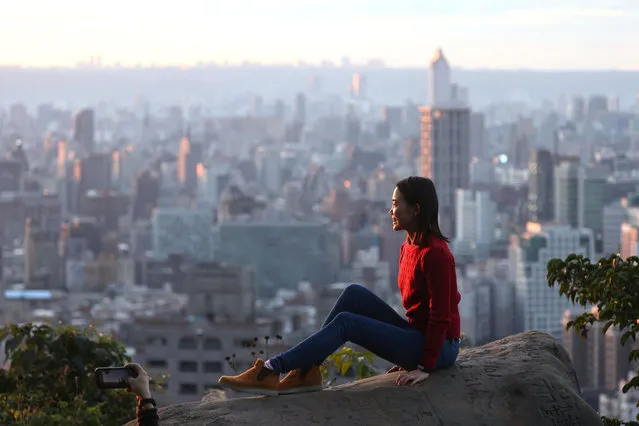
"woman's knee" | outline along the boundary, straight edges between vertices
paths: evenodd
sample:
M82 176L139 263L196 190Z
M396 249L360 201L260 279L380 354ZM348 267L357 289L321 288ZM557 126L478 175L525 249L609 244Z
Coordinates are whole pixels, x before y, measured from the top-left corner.
M345 288L343 292L344 296L355 296L363 293L368 291L368 289L367 288L359 284L354 283L350 284Z
M351 321L353 318L355 314L354 314L350 312L339 312L335 317L333 321L334 321L339 324L345 324Z

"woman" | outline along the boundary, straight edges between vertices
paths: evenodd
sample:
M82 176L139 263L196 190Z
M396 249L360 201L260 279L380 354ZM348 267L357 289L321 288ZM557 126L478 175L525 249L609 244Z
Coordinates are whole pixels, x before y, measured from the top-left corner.
M253 367L238 376L222 376L218 382L222 387L260 394L288 394L322 389L322 378L319 367L328 356L348 341L358 344L382 358L396 364L389 372L405 370L397 379L397 385L412 385L424 381L432 371L454 365L459 351L460 337L460 320L458 306L461 297L457 288L455 261L447 245L448 239L442 235L438 223L438 200L436 190L432 180L420 177L409 177L396 184L389 213L395 231L406 231L407 238L401 248L398 283L407 318L401 317L387 304L367 289L358 285L351 285L345 289L321 329L288 351L266 361L258 359ZM281 382L279 374L291 371Z

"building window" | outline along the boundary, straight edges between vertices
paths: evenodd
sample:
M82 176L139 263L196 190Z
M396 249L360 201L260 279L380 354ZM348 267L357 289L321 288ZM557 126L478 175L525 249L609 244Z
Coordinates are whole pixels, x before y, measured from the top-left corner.
M204 363L204 372L207 373L218 373L222 372L222 363L220 362L212 361L208 361Z
M168 340L164 337L152 336L148 336L146 339L146 344L151 346L156 345L166 346Z
M238 348L249 348L253 347L254 343L255 343L253 339L236 339L235 342L235 346Z
M194 337L184 337L179 340L179 349L191 350L195 350L197 347L197 343Z
M148 359L146 365L150 368L167 368L168 366L167 362L166 360L154 359Z
M191 383L181 383L180 386L179 393L185 395L192 395L197 394L197 384Z
M208 338L204 341L203 345L203 349L206 350L221 350L222 348L222 344L219 338Z
M179 371L182 372L197 372L197 362L193 361L180 361L179 366Z

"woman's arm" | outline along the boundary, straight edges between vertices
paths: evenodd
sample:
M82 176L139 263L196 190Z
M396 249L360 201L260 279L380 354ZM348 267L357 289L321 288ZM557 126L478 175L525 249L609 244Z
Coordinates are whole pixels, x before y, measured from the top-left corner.
M147 373L139 364L132 363L125 366L136 371L137 376L129 379L129 387L131 392L135 393L138 399L138 406L136 412L137 421L139 426L158 426L159 422L159 418L155 406L155 402L152 398L149 384L150 378Z
M450 321L450 302L454 289L452 284L455 265L451 253L442 248L437 247L429 251L422 259L424 272L430 297L430 314L425 340L424 350L420 361L424 371L432 371L435 367L436 361L443 344Z

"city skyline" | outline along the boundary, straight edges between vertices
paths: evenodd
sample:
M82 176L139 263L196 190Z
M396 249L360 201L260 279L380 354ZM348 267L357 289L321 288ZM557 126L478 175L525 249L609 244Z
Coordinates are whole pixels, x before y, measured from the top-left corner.
M177 8L171 8L142 0L134 2L115 0L97 13L75 0L51 4L37 0L5 4L0 20L0 48L3 52L0 66L22 66L26 67L73 66L92 57L103 57L103 65L143 66L192 66L199 62L238 63L249 61L271 64L330 61L337 63L346 56L358 63L381 58L388 66L407 67L426 66L438 46L451 54L453 67L507 69L639 69L639 57L631 57L632 41L639 38L639 5L626 1L563 1L561 8L548 1L521 0L514 6L502 1L481 1L459 0L451 4L405 0L389 4L376 0L309 0L303 1L279 0L263 4L255 0L240 0L233 2L186 0Z

